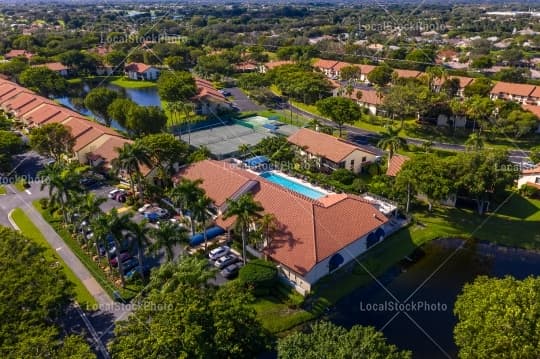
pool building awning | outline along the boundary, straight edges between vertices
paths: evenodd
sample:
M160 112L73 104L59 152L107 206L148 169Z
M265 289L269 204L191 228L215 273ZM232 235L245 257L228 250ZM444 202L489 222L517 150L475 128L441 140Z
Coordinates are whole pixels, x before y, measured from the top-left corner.
M226 233L224 229L218 226L214 226L205 230L207 240L209 240L215 237L224 233ZM189 242L190 246L195 246L199 245L204 242L204 233L198 233L191 237L191 238Z
M255 156L244 161L245 164L249 167L256 167L258 166L269 162L268 158L264 156Z

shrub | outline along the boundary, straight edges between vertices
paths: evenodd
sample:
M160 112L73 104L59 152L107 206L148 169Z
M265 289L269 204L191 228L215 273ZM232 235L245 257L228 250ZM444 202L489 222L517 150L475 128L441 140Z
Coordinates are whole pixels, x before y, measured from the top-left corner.
M39 200L39 204L41 208L42 209L47 209L49 204L49 199L47 198L42 198Z
M522 186L521 186L519 190L520 194L525 195L523 196L531 198L536 197L540 197L540 190L537 188L533 186L526 184Z
M273 263L260 259L256 259L249 262L245 266L240 269L239 276L239 280L245 284L254 287L254 294L257 296L265 295L269 293L269 288L273 287L276 283L277 279L277 268Z

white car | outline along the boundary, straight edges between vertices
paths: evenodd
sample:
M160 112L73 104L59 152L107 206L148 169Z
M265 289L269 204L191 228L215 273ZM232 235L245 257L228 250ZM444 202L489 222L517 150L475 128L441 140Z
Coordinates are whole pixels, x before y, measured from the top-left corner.
M138 209L138 212L142 214L143 213L149 210L150 208L151 210L152 205L148 203L146 204L145 204L141 207Z
M214 249L210 251L208 255L210 260L216 260L221 257L229 253L230 252L230 248L227 246L221 246L219 247Z
M121 193L125 193L125 191L121 189L115 189L111 190L108 194L108 198L112 199L116 197L117 195L117 194Z
M214 266L221 270L222 269L230 265L235 263L239 260L236 256L231 254L227 254L227 255L222 256L214 262Z

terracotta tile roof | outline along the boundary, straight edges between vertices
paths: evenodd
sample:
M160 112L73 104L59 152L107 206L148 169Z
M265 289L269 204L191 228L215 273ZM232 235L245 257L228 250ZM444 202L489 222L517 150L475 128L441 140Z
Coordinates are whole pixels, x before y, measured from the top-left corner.
M6 84L5 86L3 85L1 90L0 91L0 103L10 99L10 98L14 97L23 92L32 92L22 87L15 84Z
M377 66L372 65L362 64L358 65L356 65L360 68L361 74L368 74Z
M123 147L125 143L130 143L134 142L121 137L115 136L109 136L106 141L97 148L88 153L87 156L89 158L100 158L104 161L103 163L103 167L108 169L112 167L112 162L117 156L117 149ZM145 175L145 171L143 169L143 175Z
M540 174L540 164L539 164L534 168L530 169L526 169L522 170L522 174Z
M540 87L536 86L533 91L530 95L532 97L540 98Z
M2 108L7 111L14 111L34 101L36 101L39 96L34 93L30 92L22 92L15 96L10 98L2 102Z
M131 72L143 73L147 71L152 67L151 65L147 65L143 63L139 63L133 62L134 63L130 63L125 66L125 70Z
M338 61L334 60L333 60L318 59L314 62L313 67L321 69L332 69L336 64L337 66Z
M289 60L283 60L281 61L274 61L266 63L265 66L268 69L272 69L281 66L285 65L294 64L294 62Z
M22 119L32 124L40 124L46 121L53 116L59 114L62 110L60 107L54 104L45 103L45 104L40 105L22 115Z
M43 97L39 96L38 96L36 100L37 101L33 101L17 110L17 116L21 117L27 113L41 106L42 105L47 104L54 105L54 103Z
M205 160L188 166L180 171L179 176L193 180L203 179L202 187L217 205L223 203L249 180L259 181L259 186L254 189L254 199L260 202L265 212L274 214L277 220L277 230L273 233L271 244L264 250L268 255L285 266L303 275L313 268L316 264L387 222L387 218L368 202L355 196L340 194L332 194L320 200L313 200L268 181L254 174L238 168L232 164L210 160ZM220 217L216 223L226 229L232 226L234 219L223 221Z
M378 96L377 91L373 90L355 89L354 89L352 93L349 95L345 93L341 96L349 98L354 101L359 101L357 102L365 103L371 105L378 105L382 104L382 99ZM357 96L359 92L361 94L361 98L359 100Z
M459 81L459 88L462 89L464 88L473 82L474 78L467 77L463 76L450 76L446 79L458 79ZM444 82L442 79L438 78L433 82L438 86L441 86Z
M361 150L360 148L352 144L348 143L333 136L305 128L302 128L295 133L288 137L288 141L300 147L304 148L308 152L328 159L336 163L339 163L355 150Z
M353 64L347 62L343 62L339 61L333 67L333 69L337 71L342 71L340 70L346 67L353 66Z
M526 110L531 112L538 117L539 121L540 119L540 106L527 104L521 104L522 108Z
M390 159L390 163L388 169L387 167L386 175L388 176L395 177L400 171L404 163L408 161L410 158L406 156L396 154Z
M491 94L507 94L526 97L530 95L534 91L535 87L534 85L523 84L504 82L497 82L491 91Z
M421 75L422 73L422 72L414 70L398 69L394 69L394 72L396 72L399 78L415 78Z
M42 64L34 65L34 67L45 67L51 70L52 71L58 72L63 71L67 71L69 68L61 63L59 62L53 62L49 63L46 63Z
M19 49L13 49L8 52L9 53L4 54L4 58L9 59L20 56L25 56L26 58L30 58L34 55L32 53L25 50Z
M234 68L239 71L252 71L257 69L257 65L253 63L249 62L246 62L242 63L234 65Z
M193 99L195 100L202 99L206 97L210 97L217 100L221 102L228 102L227 98L220 92L215 88L211 82L198 78L195 79L198 93Z

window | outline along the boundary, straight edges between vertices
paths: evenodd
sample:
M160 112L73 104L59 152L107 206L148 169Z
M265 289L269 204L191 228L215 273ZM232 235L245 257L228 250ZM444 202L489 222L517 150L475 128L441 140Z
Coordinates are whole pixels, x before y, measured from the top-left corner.
M367 157L365 156L362 157L362 162L366 162L367 161Z
M354 170L354 160L353 158L350 162L350 170Z

